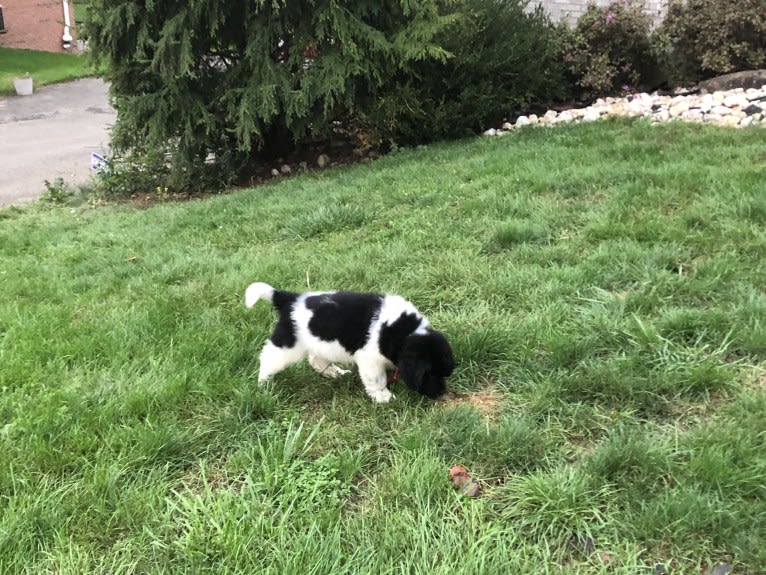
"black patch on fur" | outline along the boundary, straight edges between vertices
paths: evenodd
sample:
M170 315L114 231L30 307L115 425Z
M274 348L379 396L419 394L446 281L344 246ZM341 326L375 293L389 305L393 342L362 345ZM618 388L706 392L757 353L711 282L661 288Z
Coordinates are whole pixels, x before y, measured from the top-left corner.
M396 364L406 337L412 334L419 326L421 322L421 318L417 315L413 313L403 313L391 324L386 323L381 328L379 338L379 347L382 354L393 363Z
M308 324L309 329L313 335L322 340L330 342L337 341L351 354L363 347L368 342L370 326L379 313L382 305L383 297L378 294L371 293L337 292L332 293L313 295L306 298L305 303L306 307L313 312Z
M279 313L285 312L290 313L298 296L296 293L279 290L274 290L272 298L272 305Z
M271 337L271 340L274 345L281 348L291 348L295 346L296 342L295 328L293 323L289 316L280 316L273 333Z
M279 313L279 318L271 338L272 343L276 346L282 348L292 348L297 342L295 326L291 318L291 314L294 304L298 297L295 293L278 290L275 290L272 299L272 305Z
M445 337L440 332L431 331L426 335L411 335L406 338L402 347L397 364L402 380L412 389L431 398L436 398L446 392L446 385L445 380L452 372L454 368L454 360L452 351Z

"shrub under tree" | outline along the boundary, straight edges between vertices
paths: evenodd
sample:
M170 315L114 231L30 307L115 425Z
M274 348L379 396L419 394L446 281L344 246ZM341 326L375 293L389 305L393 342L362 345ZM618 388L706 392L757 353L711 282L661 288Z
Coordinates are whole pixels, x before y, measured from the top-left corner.
M504 119L534 107L541 107L562 97L567 92L563 80L563 70L557 59L559 51L557 33L542 9L527 10L527 0L456 0L445 6L452 18L452 23L435 37L450 56L445 59L423 59L415 64L414 73L396 78L389 90L373 103L369 123L383 138L399 144L423 143L441 139L467 136L490 127L498 127Z

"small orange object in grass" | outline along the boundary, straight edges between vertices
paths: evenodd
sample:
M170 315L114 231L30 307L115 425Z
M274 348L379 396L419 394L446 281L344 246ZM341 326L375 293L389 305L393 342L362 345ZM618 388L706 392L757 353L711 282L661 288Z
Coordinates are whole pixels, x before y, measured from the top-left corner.
M462 465L455 465L449 468L449 476L456 490L465 495L472 497L478 496L481 490L481 486Z

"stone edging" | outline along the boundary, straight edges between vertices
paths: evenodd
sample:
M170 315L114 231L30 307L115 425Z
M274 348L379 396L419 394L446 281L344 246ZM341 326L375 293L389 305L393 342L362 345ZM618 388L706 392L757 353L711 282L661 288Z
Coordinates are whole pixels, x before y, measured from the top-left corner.
M519 116L514 123L508 122L504 123L501 129L489 129L484 132L484 136L499 136L528 125L541 125L545 126L581 122L590 122L611 117L644 117L655 123L677 120L706 123L729 127L744 127L752 125L761 125L766 127L766 84L758 88L744 89L740 88L703 94L669 95L640 93L618 98L613 97L601 98L588 107L567 110L559 112L551 109L542 115Z

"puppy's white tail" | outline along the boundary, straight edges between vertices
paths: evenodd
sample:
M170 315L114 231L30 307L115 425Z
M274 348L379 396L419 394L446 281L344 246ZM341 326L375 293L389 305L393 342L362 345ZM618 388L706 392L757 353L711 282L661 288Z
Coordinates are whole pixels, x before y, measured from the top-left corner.
M275 291L273 287L265 283L257 282L249 285L245 292L245 304L247 308L251 308L256 302L262 299L272 302L273 296Z

